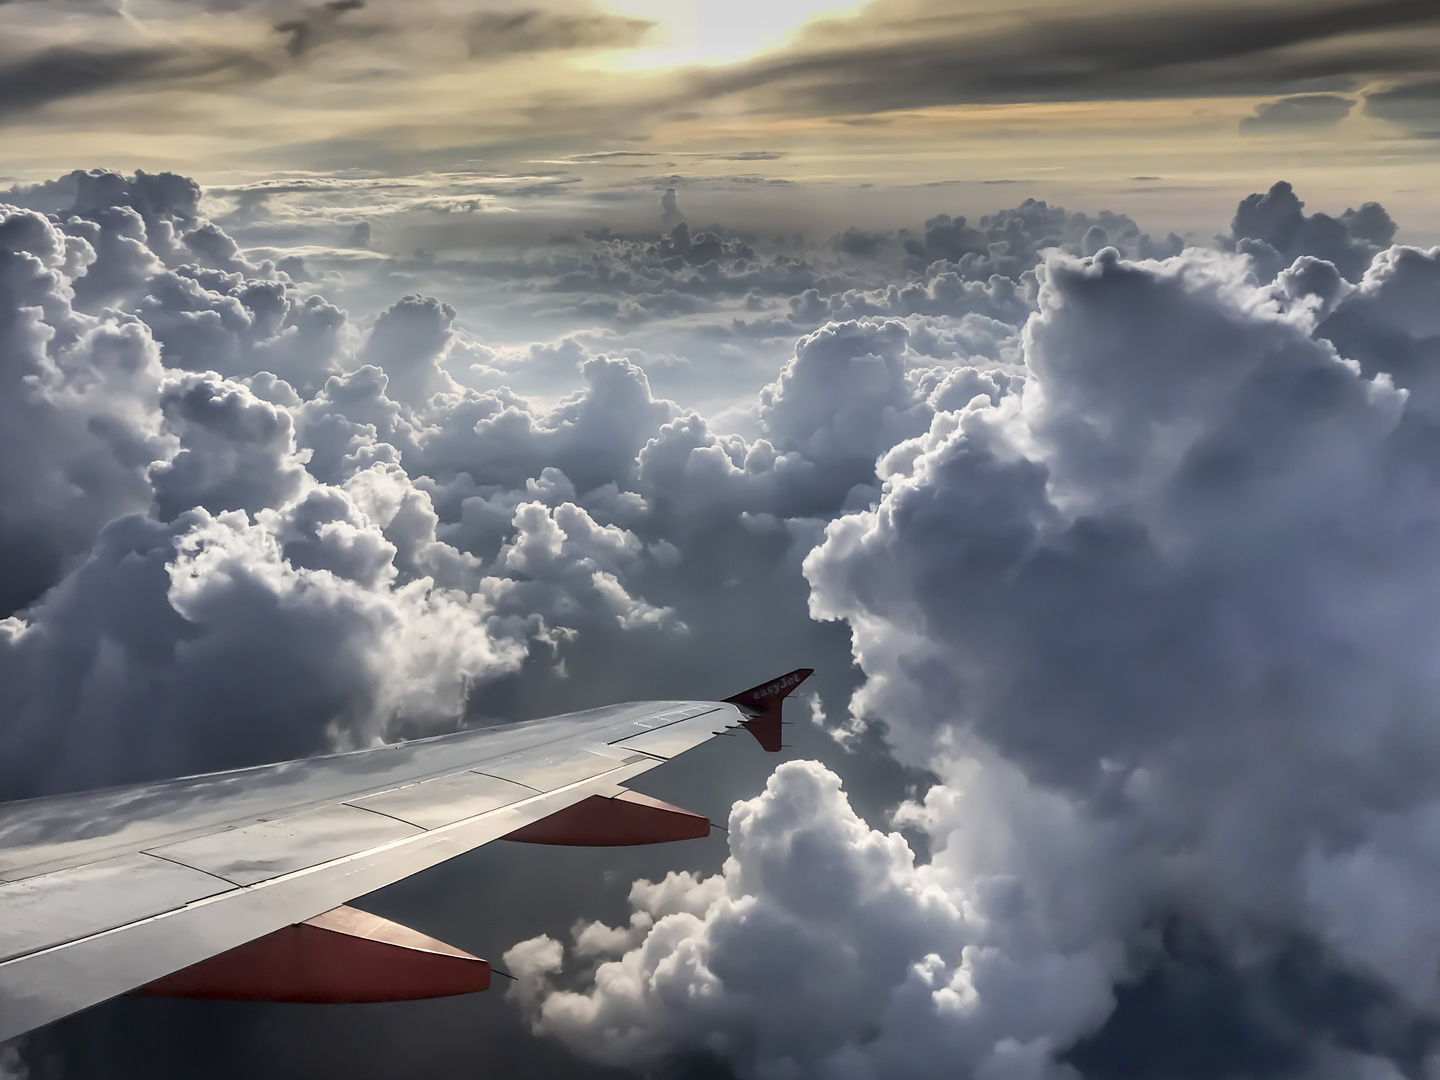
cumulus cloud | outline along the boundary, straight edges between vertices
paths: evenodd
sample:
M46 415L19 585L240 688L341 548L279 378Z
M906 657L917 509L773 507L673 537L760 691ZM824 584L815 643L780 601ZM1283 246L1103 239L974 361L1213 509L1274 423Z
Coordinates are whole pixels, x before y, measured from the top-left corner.
M973 227L964 216L939 215L927 221L921 235L903 237L903 245L917 270L938 262L954 263L954 271L963 279L983 281L996 275L1017 279L1036 265L1043 251L1054 248L1089 255L1109 245L1146 258L1178 253L1182 242L1173 234L1160 244L1154 241L1127 216L1105 212L1094 218L1082 213L1072 213L1039 200L1027 199L1018 207L983 216Z
M698 1053L722 1059L738 1076L1118 1076L1138 1009L1127 987L1144 986L1160 1011L1188 985L1244 987L1218 1010L1250 1040L1194 1075L1409 1076L1433 1050L1425 1025L1440 993L1440 925L1420 898L1434 891L1433 819L1440 804L1433 656L1439 634L1433 476L1436 252L1377 247L1389 220L1363 208L1334 223L1341 259L1374 250L1353 285L1336 265L1311 254L1263 281L1247 256L1195 249L1159 262L1052 253L1037 270L1036 308L1021 334L1022 379L933 409L925 429L880 454L876 501L836 516L804 563L815 617L845 621L866 682L852 701L852 725L883 720L897 754L941 779L895 818L926 836L930 858L854 817L834 776L812 763L780 768L761 798L736 805L723 873L637 883L628 927L580 926L571 949L550 938L523 943L507 956L522 978L516 993L536 1027L600 1061L637 1067ZM1360 1031L1303 1002L1275 971L1310 964L1311 980L1365 1001L1383 1025ZM1242 204L1236 233L1263 231L1292 250L1314 245L1288 189L1271 193L1294 232L1281 236L1262 196Z
M400 725L454 723L471 682L518 665L524 652L488 632L484 606L421 581L396 585L392 548L375 526L341 499L325 509L333 516L305 519L307 504L253 521L243 512L190 511L168 526L139 516L118 520L101 535L88 559L35 606L7 622L3 663L8 716L3 742L9 767L0 783L11 796L89 786L119 778L137 779L321 751L329 746L368 745Z
M1316 214L1285 183L1241 201L1228 235L1202 247L1147 236L1123 213L1079 214L1032 200L986 217L938 216L909 230L770 242L673 219L659 235L561 237L521 258L459 264L384 256L343 271L281 245L257 252L206 215L200 187L182 176L91 172L12 190L0 215L0 461L0 795L25 795L298 755L637 696L696 693L723 648L728 666L762 673L787 654L823 670L814 715L840 716L847 658L863 681L838 734L859 762L882 745L924 782L886 818L856 814L875 797L814 762L789 763L732 814L725 867L635 885L631 919L522 943L508 955L525 1015L541 1030L596 1061L650 1070L699 1059L743 1077L1120 1077L1151 1029L1183 1048L1187 992L1213 1003L1234 1052L1186 1075L1315 1077L1422 1074L1440 982L1440 924L1432 914L1437 816L1435 454L1440 436L1440 252L1394 245L1396 226L1379 204ZM597 311L602 326L516 343L485 340L450 286L465 275L501 282L515 303ZM1362 1002L1375 1023L1348 1026L1304 990ZM644 327L666 350L640 347L618 327Z
M586 992L558 989L552 979L564 965L561 945L547 937L520 943L503 957L519 981L512 993L532 1010L536 1031L558 1037L595 1059L620 1066L697 1048L730 1063L740 1076L1040 1076L1049 1049L1094 1025L1110 1008L1110 980L1120 956L1113 951L1047 947L1046 911L1016 918L1017 890L1013 881L978 879L963 859L920 866L902 836L871 829L851 809L836 776L813 761L780 765L759 797L734 805L728 823L731 853L721 874L708 878L672 873L661 882L638 881L629 895L635 912L628 927L583 926L576 934L575 953L599 961Z
M547 476L573 500L576 484L551 463L567 467L585 491L631 476L638 448L674 412L626 362L588 361L588 389L539 414L520 398L462 392L437 365L450 343L453 310L429 297L407 296L381 314L364 338L345 334L345 313L242 255L228 235L197 216L190 182L81 173L28 192L31 202L69 202L49 215L8 207L0 216L9 448L4 486L4 693L9 701L1 791L11 797L288 756L453 726L476 710L475 687L519 670L533 647L547 656L582 627L613 633L684 630L667 607L646 602L625 579L648 566L649 550L634 534L558 497L553 507L523 497ZM470 488L496 478L517 491L483 557L444 541L431 494L415 485L421 471ZM131 309L85 314L74 305L92 271L120 284L111 294ZM108 263L98 254L116 234L138 256ZM463 525L449 539L468 543Z
M1311 256L1332 263L1347 280L1356 281L1369 268L1372 258L1393 242L1397 226L1378 203L1364 203L1359 209L1349 208L1337 218L1323 213L1305 215L1304 206L1289 183L1281 181L1265 193L1248 196L1238 207L1226 245L1251 257L1256 271L1269 281L1301 256Z
M421 406L434 393L458 388L440 366L439 362L449 347L455 311L451 306L431 297L412 295L403 298L379 316L358 356L362 363L372 364L385 370L389 378L387 389L393 399Z
M1412 541L1434 519L1407 392L1387 373L1368 375L1315 334L1314 312L1295 297L1245 283L1239 266L1196 256L1152 266L1128 264L1110 251L1083 262L1055 258L1043 268L1040 310L1026 328L1027 382L1022 396L937 418L927 436L892 450L882 466L887 492L877 508L837 521L806 564L817 616L847 619L868 681L854 703L857 714L886 717L903 752L932 760L964 759L971 745L993 748L1090 818L1088 829L1136 828L1132 842L1092 872L1111 877L1141 874L1152 901L1183 908L1205 896L1201 917L1229 935L1237 925L1277 925L1314 934L1342 961L1389 985L1416 1010L1432 1005L1437 927L1402 910L1416 887L1425 816L1439 793L1401 760L1435 756L1425 702L1434 699L1428 655L1434 553ZM1384 919L1358 915L1360 864L1367 904L1395 904ZM1185 866L1146 854L1189 852Z
M7 208L0 211L0 343L5 360L0 376L4 381L4 499L0 501L0 539L5 555L0 597L7 614L36 598L55 581L66 562L81 556L107 521L122 514L146 509L151 499L144 472L151 461L168 453L157 406L162 373L157 346L134 317L91 318L73 310L66 271L77 272L93 262L95 252L83 241L69 238L38 213Z

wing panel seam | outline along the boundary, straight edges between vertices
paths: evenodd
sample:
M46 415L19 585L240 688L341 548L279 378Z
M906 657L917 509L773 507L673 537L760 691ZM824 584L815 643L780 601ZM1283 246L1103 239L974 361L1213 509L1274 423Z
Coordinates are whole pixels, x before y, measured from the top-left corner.
M467 770L471 774L483 776L489 779L495 780L525 788L539 795L547 794L551 793L516 780L511 779L486 772L481 767L478 767ZM550 789L553 791L561 791L566 790L565 786L560 788ZM516 805L529 800L517 800L517 803L507 805ZM582 780L577 783L583 783L587 781Z
M362 810L426 832L432 831L424 826L396 815L367 806L360 806L347 800L339 804L355 809ZM364 798L374 798L379 796L364 796Z
M167 856L162 855L147 849L143 849L136 853L144 856L166 862L204 875L224 883L232 889L244 888L241 884L233 881L220 875Z

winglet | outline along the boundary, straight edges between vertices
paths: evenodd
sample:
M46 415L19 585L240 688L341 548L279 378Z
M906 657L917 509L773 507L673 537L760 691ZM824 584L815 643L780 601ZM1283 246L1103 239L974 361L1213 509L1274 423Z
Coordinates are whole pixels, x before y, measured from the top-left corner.
M741 722L767 752L778 752L782 747L782 704L784 699L813 673L813 669L801 668L724 699L728 703L735 704L748 718Z

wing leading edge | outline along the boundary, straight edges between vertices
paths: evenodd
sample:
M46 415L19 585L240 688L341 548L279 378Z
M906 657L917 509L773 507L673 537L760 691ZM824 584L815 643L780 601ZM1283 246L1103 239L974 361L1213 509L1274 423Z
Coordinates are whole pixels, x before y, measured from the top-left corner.
M723 701L639 702L349 753L154 784L0 805L0 1041L136 988L195 996L245 996L225 988L269 986L268 1000L346 1000L315 990L337 966L353 973L350 992L385 995L383 971L395 971L395 997L436 996L415 991L414 972L431 972L446 994L480 989L479 960L399 926L368 923L345 902L499 838L572 846L650 843L706 835L709 820L627 790L622 783L733 727L746 727L769 752L780 748L780 703L810 672L802 668ZM312 956L311 968L276 966L278 956L296 964Z

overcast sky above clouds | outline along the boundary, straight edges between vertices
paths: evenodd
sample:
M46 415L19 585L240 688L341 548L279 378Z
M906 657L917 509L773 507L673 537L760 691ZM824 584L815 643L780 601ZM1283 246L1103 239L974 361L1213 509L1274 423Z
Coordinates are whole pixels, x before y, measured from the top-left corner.
M360 902L507 965L518 981L478 999L331 1010L120 1000L0 1051L0 1077L525 1075L848 1080L963 1076L984 1080L1419 1080L1439 1075L1440 565L1440 202L1440 8L1431 0L998 2L971 0L661 2L8 0L0 20L0 799L262 762L647 696L720 696L792 666L815 666L780 758L725 738L647 779L647 789L729 824L707 841L635 851L534 851L495 845Z
M944 209L955 184L976 209L996 210L1008 199L983 185L1022 180L1027 193L1069 203L1131 189L1129 210L1155 227L1208 226L1223 214L1237 183L1255 188L1281 171L1316 197L1340 199L1361 187L1433 235L1440 223L1423 196L1433 172L1433 58L1440 41L1440 18L1425 0L1072 2L881 0L868 4L627 0L517 4L421 0L302 4L279 0L194 4L157 0L12 0L0 9L0 121L5 127L7 172L26 180L103 160L119 168L168 166L213 184L348 171L355 175L492 174L489 204L561 221L638 220L625 196L666 172L721 186L691 201L706 214L722 209L761 226L882 223L892 226ZM725 190L724 176L797 183L788 193Z

